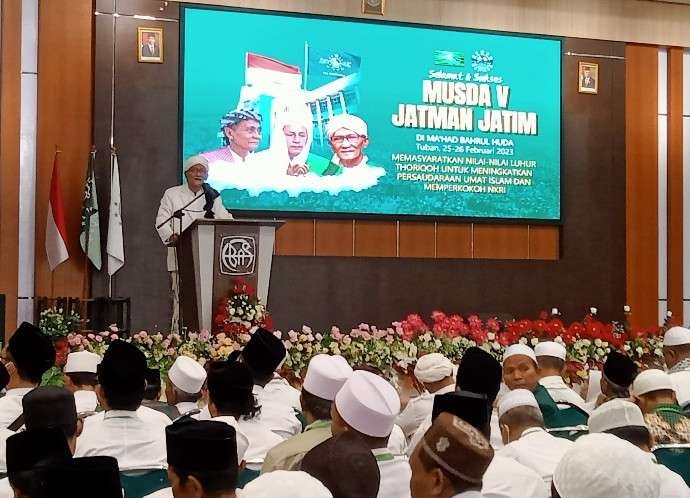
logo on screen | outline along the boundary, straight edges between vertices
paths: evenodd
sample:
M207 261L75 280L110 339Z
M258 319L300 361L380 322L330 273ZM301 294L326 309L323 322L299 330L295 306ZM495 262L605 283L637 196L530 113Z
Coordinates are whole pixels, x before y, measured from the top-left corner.
M465 63L465 55L459 52L443 50L434 50L434 64L437 65L447 66L464 67Z
M486 73L493 69L494 62L494 58L488 51L480 50L473 53L472 58L472 68L476 71Z
M255 270L256 256L256 241L253 237L243 236L232 236L228 237L222 237L220 245L220 273L226 275L246 275L253 274Z
M320 57L319 62L334 71L340 71L347 70L352 68L352 61L347 59L343 57L338 53L334 53L327 57Z

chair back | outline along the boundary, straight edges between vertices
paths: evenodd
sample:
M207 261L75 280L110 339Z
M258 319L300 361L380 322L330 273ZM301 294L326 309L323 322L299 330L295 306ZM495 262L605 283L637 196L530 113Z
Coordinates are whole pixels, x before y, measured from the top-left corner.
M143 498L150 494L165 488L170 487L170 483L168 478L167 471L162 469L145 469L141 470L124 471L120 473L121 482L124 492L123 498Z
M664 444L654 446L652 450L658 462L664 465L681 476L685 481L688 486L690 486L690 444Z
M246 468L239 471L237 488L243 488L250 482L257 478L260 474L260 470L254 470Z

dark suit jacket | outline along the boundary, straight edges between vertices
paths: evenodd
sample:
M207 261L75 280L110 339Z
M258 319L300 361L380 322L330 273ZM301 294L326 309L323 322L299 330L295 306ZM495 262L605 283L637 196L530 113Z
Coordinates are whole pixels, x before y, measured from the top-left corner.
M595 79L590 77L588 81L583 76L582 81L582 85L580 85L584 88L595 88Z
M142 56L145 57L160 57L160 49L158 44L155 44L154 49L155 50L151 51L149 46L148 43L143 45L142 50Z

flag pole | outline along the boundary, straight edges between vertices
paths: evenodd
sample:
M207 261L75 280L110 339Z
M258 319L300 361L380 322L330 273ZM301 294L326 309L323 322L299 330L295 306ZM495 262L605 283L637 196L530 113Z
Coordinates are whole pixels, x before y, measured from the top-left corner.
M55 295L54 290L54 270L53 268L50 272L50 298L53 299ZM53 170L55 167L55 162L57 159L58 154L62 152L61 151L58 144L55 144L55 148L53 166ZM50 210L50 205L49 208Z
M303 85L303 89L306 90L307 88L307 78L309 63L308 53L309 51L309 46L307 41L305 41L304 46L304 66Z
M82 298L87 299L89 295L89 256L90 234L90 217L85 221L87 221L85 229L85 238L83 278L82 293ZM92 144L86 174L85 186L89 182L92 172L91 170L93 165L96 151L95 144Z
M110 178L110 192L112 195L112 184L114 145L114 125L115 103L115 78L116 56L116 26L117 16L113 15L112 20L113 45L112 50L112 62L111 85L111 105L110 128ZM108 298L112 300L113 290L113 277L108 270ZM117 11L117 0L114 0L113 6L116 13Z

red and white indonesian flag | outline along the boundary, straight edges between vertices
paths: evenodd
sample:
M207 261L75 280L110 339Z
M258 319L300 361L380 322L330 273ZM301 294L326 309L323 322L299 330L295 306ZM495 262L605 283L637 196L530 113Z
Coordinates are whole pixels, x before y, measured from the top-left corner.
M52 271L60 264L69 258L69 256L66 245L67 235L66 225L64 217L64 205L59 183L58 152L55 154L50 186L50 193L47 217L45 240L46 251L50 270Z
M246 55L246 66L245 85L268 86L287 86L296 89L301 88L302 82L300 67L284 63L278 60L261 55L248 52Z

